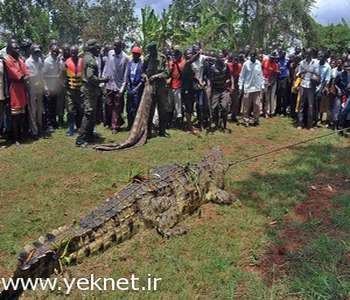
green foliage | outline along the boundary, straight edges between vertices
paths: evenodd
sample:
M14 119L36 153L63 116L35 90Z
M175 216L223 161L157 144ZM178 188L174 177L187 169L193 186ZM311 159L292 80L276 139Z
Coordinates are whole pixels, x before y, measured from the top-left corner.
M141 31L142 35L143 45L144 49L151 41L159 41L158 36L158 34L160 30L160 21L158 16L157 16L152 8L148 6L145 6L147 7L141 9Z
M350 45L350 28L348 23L343 20L341 24L333 25L333 24L326 26L316 25L317 35L318 40L316 44L323 48L328 48L335 51L339 53L341 52Z
M141 25L134 12L135 1L115 0L99 0L93 1L83 0L5 0L0 3L0 23L2 30L2 42L13 36L19 39L30 38L46 47L50 39L55 38L63 42L76 43L79 37L87 38L95 38L102 42L111 42L116 36L122 37L131 42L141 38L143 47L151 41L156 41L161 48L173 45L189 46L195 43L200 43L207 49L219 50L225 48L230 49L242 47L247 44L257 47L268 48L274 41L286 47L300 43L306 47L310 46L328 48L339 51L350 44L350 31L349 26L346 22L336 25L323 26L317 23L311 15L312 8L315 4L315 0L193 0L173 0L170 6L159 15L150 7L146 7L141 10Z
M129 36L135 29L137 24L137 20L134 13L135 2L122 0L100 0L96 2L92 2L87 0L43 0L39 1L25 0L5 0L0 3L0 23L3 29L2 35L4 41L13 36L21 40L24 38L29 38L41 44L45 47L48 45L50 39L54 38L58 39L62 42L72 43L77 41L79 37L90 38L96 38L101 41L111 41L116 36L124 37Z
M82 28L87 24L88 20L86 14L86 10L88 6L87 0L54 0L52 2L47 0L48 5L47 9L50 11L51 19L52 29L57 32L58 37L61 41L70 43L78 41L76 40L81 34Z
M289 46L297 41L314 43L315 37L315 22L311 16L311 10L315 2L314 0L298 0L294 1L284 0L217 0L213 1L205 0L190 1L186 0L173 0L168 10L163 12L161 16L157 16L151 8L145 8L142 12L142 31L144 40L156 39L160 44L168 40L175 44L187 46L196 43L201 43L206 48L217 50L225 48L234 48L241 47L248 43L254 46L267 48L272 42L279 41L281 45Z
M88 21L82 30L82 34L85 39L93 37L102 42L106 42L107 41L112 42L115 37L123 38L128 37L127 35L134 31L137 25L137 20L134 14L135 1L115 0L98 0L94 5L88 8L87 13L87 17Z
M50 27L49 12L44 10L40 6L35 4L28 0L7 0L0 3L0 21L4 29L3 36L6 40L11 37L15 37L19 39L28 38L41 41L45 45L49 39L48 30Z

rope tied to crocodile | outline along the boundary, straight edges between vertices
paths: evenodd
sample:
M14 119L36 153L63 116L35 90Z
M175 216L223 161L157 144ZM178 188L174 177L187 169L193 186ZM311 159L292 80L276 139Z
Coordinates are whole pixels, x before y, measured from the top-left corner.
M227 169L238 164L252 160L265 156L282 151L288 149L304 144L317 140L327 137L346 131L350 129L350 127L346 128L340 129L338 129L326 134L303 140L302 141L291 144L276 148L272 150L262 153L245 158L240 160L234 161L229 162L228 167Z

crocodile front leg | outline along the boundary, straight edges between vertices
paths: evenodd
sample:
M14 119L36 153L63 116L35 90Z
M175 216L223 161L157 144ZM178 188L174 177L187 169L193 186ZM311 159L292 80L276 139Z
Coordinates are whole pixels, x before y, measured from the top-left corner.
M206 194L206 198L208 202L212 202L218 204L232 204L236 199L235 195L229 193L222 189L217 188L213 188Z
M173 236L180 235L187 233L187 228L179 223L181 221L181 217L180 217L176 206L173 206L158 216L157 221L156 230L164 237L169 238Z

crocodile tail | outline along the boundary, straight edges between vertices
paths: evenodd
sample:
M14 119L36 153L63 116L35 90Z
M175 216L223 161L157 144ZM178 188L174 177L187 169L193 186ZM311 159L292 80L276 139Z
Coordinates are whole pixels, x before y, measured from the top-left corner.
M113 151L117 150L128 149L144 145L147 141L148 129L148 120L149 120L152 101L152 87L150 83L146 82L145 86L139 107L132 128L126 141L120 144L109 144L99 145L93 148L99 151Z

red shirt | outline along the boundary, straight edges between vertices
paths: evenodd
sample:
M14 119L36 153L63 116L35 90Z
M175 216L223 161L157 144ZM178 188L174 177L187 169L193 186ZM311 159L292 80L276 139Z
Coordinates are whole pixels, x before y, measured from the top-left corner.
M266 80L270 81L273 76L275 76L276 77L279 72L279 64L273 61L268 58L265 58L262 63L262 67L263 75Z
M23 77L29 75L28 69L24 61L20 58L17 60L8 54L5 59L5 64L6 64L9 81L9 93L11 109L11 113L17 113L24 112L24 109L27 103L27 99L28 95L26 86L24 80L23 82Z
M185 60L182 58L178 61L173 60L169 62L168 69L169 67L171 81L170 86L173 89L178 89L182 87L181 75L185 65Z
M234 63L227 63L227 66L229 70L231 76L235 77L233 78L239 77L239 76L241 72L242 66L241 64L237 62L232 62Z

